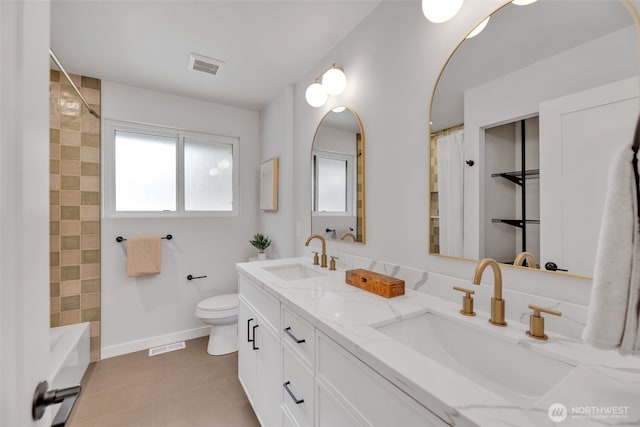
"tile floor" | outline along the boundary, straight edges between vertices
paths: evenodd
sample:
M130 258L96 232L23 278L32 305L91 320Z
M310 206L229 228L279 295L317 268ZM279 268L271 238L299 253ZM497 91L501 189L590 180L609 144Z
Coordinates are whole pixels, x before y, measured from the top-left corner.
M68 423L68 427L172 427L259 427L258 422L237 378L237 353L223 356L209 356L206 351L208 336L186 342L186 349L150 357L147 350L107 359L91 364L82 381L83 390Z

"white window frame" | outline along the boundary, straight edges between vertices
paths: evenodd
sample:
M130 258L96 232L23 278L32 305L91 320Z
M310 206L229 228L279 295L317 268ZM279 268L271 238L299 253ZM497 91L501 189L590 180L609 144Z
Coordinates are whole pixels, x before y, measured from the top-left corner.
M354 156L349 154L342 153L325 150L320 150L314 149L312 152L312 172L313 176L312 183L312 216L354 216L355 194L354 187L355 179ZM317 167L316 158L320 157L329 159L346 161L347 167L346 188L346 211L317 211L316 206L318 205L317 182Z
M195 217L220 217L239 216L240 212L239 177L239 138L208 133L130 122L108 119L104 119L102 138L102 146L103 166L102 170L103 218L172 218ZM116 211L115 152L115 135L116 131L130 132L165 137L177 138L176 151L176 211ZM233 199L232 210L228 211L185 211L184 166L184 141L190 138L205 138L217 143L232 145L232 195Z

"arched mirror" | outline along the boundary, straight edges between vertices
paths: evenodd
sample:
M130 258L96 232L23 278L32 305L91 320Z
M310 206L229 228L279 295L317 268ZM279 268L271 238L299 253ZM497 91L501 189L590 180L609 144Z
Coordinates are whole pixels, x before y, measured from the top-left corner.
M637 30L631 15L622 0L566 1L540 0L524 7L509 3L495 12L482 32L463 41L452 55L442 72L432 98L430 136L430 253L472 259L490 257L506 264L512 264L517 254L526 250L534 255L539 268L582 276L592 276L609 167L615 152L631 142L639 109Z
M336 107L325 115L316 129L311 152L312 196L311 204L312 208L311 220L312 234L318 234L328 239L359 243L365 243L365 224L364 217L365 209L364 186L364 130L360 119L353 109L343 107Z

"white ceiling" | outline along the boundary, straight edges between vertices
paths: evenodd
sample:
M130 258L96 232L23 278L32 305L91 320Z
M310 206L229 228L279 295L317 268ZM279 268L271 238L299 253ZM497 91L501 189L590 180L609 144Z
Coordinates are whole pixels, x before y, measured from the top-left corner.
M478 86L531 64L615 31L634 24L632 16L621 1L605 0L542 0L527 6L507 5L493 15L484 31L475 37L464 41L449 61L438 83L432 106L432 132L464 123L463 112L464 91Z
M51 6L51 47L68 72L138 87L259 111L288 84L295 82L307 73L377 6L381 0L336 1L326 0L253 1L189 0L100 1L90 0L53 0ZM226 62L215 76L187 70L189 56L192 52Z

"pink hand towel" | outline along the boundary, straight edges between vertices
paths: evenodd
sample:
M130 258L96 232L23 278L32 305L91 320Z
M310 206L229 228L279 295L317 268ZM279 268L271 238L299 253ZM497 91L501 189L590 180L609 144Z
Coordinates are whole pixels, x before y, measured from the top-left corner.
M159 236L135 236L127 238L127 277L134 277L157 274L161 273L161 240Z

